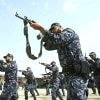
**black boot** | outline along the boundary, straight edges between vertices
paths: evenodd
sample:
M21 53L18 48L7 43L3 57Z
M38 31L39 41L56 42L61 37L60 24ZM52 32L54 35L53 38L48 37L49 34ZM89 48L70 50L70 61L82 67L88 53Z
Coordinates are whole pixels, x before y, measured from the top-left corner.
M25 100L28 100L28 96L25 96Z
M32 94L32 95L34 99L35 100L36 100L36 98L35 94Z
M34 100L36 100L36 97L34 97Z

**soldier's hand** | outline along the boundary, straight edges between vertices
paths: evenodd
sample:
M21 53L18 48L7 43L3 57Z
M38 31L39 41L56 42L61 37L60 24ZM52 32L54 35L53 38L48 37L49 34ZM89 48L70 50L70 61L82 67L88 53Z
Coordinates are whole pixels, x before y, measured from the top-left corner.
M22 70L19 70L17 71L22 72Z
M39 30L40 25L36 22L32 21L30 22L30 26L36 30Z
M92 60L90 58L86 57L85 57L87 61Z
M32 21L31 20L30 25L33 29L38 30L42 33L44 34L45 32L45 28L38 23L34 21Z

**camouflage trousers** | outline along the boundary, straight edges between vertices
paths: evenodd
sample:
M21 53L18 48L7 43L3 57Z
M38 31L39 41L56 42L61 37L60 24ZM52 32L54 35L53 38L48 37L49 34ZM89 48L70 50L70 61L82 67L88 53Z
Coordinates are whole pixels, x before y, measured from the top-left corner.
M85 81L84 81L82 77L72 75L68 76L65 75L67 83L67 100L87 100L87 85Z
M50 86L51 85L46 83L46 95L50 94L50 89L49 88Z
M36 97L34 91L33 83L29 84L27 83L26 82L24 91L25 99L26 100L28 100L28 93L30 90L31 95L35 98L33 99L36 100Z
M9 81L4 83L3 91L2 92L0 98L0 100L18 100L18 95L17 91L18 87L18 82L15 81L17 80L9 80Z
M61 81L54 81L52 85L51 96L52 94L52 100L56 100L57 96L60 100L63 100L63 98L60 91L59 90L59 82Z
M95 77L95 81L98 92L99 96L100 94L100 75L96 76Z

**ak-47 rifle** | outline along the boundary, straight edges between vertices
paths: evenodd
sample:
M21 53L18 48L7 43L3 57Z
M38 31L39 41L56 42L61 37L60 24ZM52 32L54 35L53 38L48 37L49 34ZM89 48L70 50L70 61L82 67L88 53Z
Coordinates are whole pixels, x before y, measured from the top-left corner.
M50 66L50 64L42 63L44 62L39 62L39 64L46 66ZM47 68L45 66L45 71L47 75L49 72L47 72Z
M16 12L15 16L21 19L22 20L28 22L26 24L31 22L33 20L29 20L27 16L24 16L24 18L20 16L18 16L20 15Z
M24 16L24 18L20 16L18 16L20 15L16 12L15 16L21 19L22 21L23 19L24 25L24 34L26 37L26 52L28 57L33 60L38 59L40 56L41 58L42 52L42 48L43 42L41 37L39 36L41 35L37 35L37 38L38 40L41 39L40 46L40 51L38 55L38 57L37 57L33 54L31 52L31 47L29 42L28 33L28 29L27 24L29 23L30 24L32 22L36 23L34 22L36 21L30 20L29 20L27 16Z
M6 63L2 60L0 60L0 65L2 65Z
M26 71L24 70L17 70L20 72Z
M0 60L0 65L2 65L6 67L10 65L2 60Z

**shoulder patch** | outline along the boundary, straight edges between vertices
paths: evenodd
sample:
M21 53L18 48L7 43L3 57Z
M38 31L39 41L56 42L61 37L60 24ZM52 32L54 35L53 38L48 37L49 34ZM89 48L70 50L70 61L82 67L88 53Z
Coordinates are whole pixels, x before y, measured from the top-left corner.
M74 30L71 29L71 28L67 28L63 30L62 33L67 33L65 34L70 33L75 33Z

